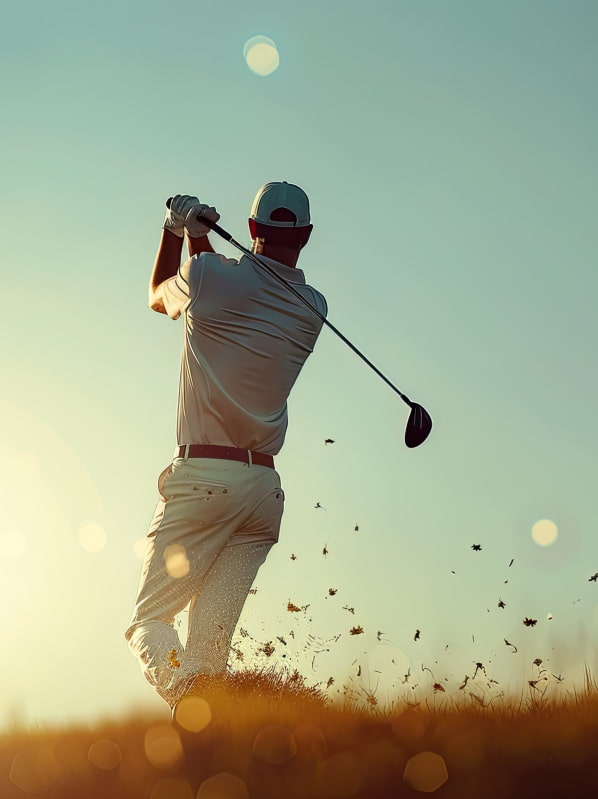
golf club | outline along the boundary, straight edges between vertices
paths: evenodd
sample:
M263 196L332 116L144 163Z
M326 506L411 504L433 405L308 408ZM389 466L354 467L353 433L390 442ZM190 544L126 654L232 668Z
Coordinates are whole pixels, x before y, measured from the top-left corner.
M411 409L405 431L405 443L407 447L412 448L419 446L425 441L431 431L432 425L432 420L425 408L417 403L413 402L392 383L376 366L298 291L265 262L238 242L225 229L198 213L198 219L225 240L238 249L257 265L265 269L272 276L281 283L305 305L354 352L392 389L396 392ZM168 198L166 205L169 209L173 198Z

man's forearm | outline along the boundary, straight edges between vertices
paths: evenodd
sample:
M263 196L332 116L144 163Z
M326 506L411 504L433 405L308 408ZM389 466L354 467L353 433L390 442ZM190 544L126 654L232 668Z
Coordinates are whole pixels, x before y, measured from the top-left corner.
M163 230L162 235L155 260L150 280L150 293L153 293L162 282L175 276L180 265L183 239L168 231Z
M202 252L207 252L211 253L215 252L210 243L207 235L195 238L192 238L187 234L187 243L189 255L191 257Z

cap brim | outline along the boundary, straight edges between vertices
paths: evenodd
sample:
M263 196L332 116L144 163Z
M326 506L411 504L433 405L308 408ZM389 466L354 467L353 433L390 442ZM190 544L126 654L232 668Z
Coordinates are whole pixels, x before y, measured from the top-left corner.
M420 405L412 402L410 415L407 424L405 432L405 443L407 447L414 448L420 445L425 441L432 429L432 419L426 410Z

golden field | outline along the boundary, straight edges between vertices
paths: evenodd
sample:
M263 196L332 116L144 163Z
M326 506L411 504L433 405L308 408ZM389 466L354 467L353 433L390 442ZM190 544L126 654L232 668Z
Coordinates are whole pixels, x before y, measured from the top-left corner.
M179 706L173 722L168 714L154 718L140 713L121 720L71 728L11 729L0 736L0 798L5 799L39 796L55 799L288 799L347 797L354 799L391 799L432 793L448 799L504 799L594 796L598 790L598 694L589 676L584 691L552 699L530 684L527 696L517 701L500 697L486 704L463 694L457 700L438 692L418 702L398 701L382 708L373 697L358 706L347 690L342 701L332 703L315 687L308 687L299 673L251 669L199 686Z

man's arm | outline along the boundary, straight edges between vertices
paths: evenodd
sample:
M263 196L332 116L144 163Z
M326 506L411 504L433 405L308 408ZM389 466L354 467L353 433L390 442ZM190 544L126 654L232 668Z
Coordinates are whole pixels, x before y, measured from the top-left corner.
M165 314L167 313L162 301L156 294L157 290L161 283L175 276L180 265L183 239L167 230L163 230L162 235L155 260L150 280L149 289L149 305L152 310Z
M163 231L150 280L149 293L149 305L151 309L164 314L168 314L163 301L160 289L163 283L175 277L180 267L184 231L187 233L187 244L190 257L205 252L213 253L214 251L207 237L209 226L202 223L198 216L199 211L216 223L220 217L215 208L199 203L198 198L187 195L175 195L168 206Z
M189 255L191 257L202 252L214 253L215 252L208 239L207 235L196 238L192 238L187 234L187 243Z

